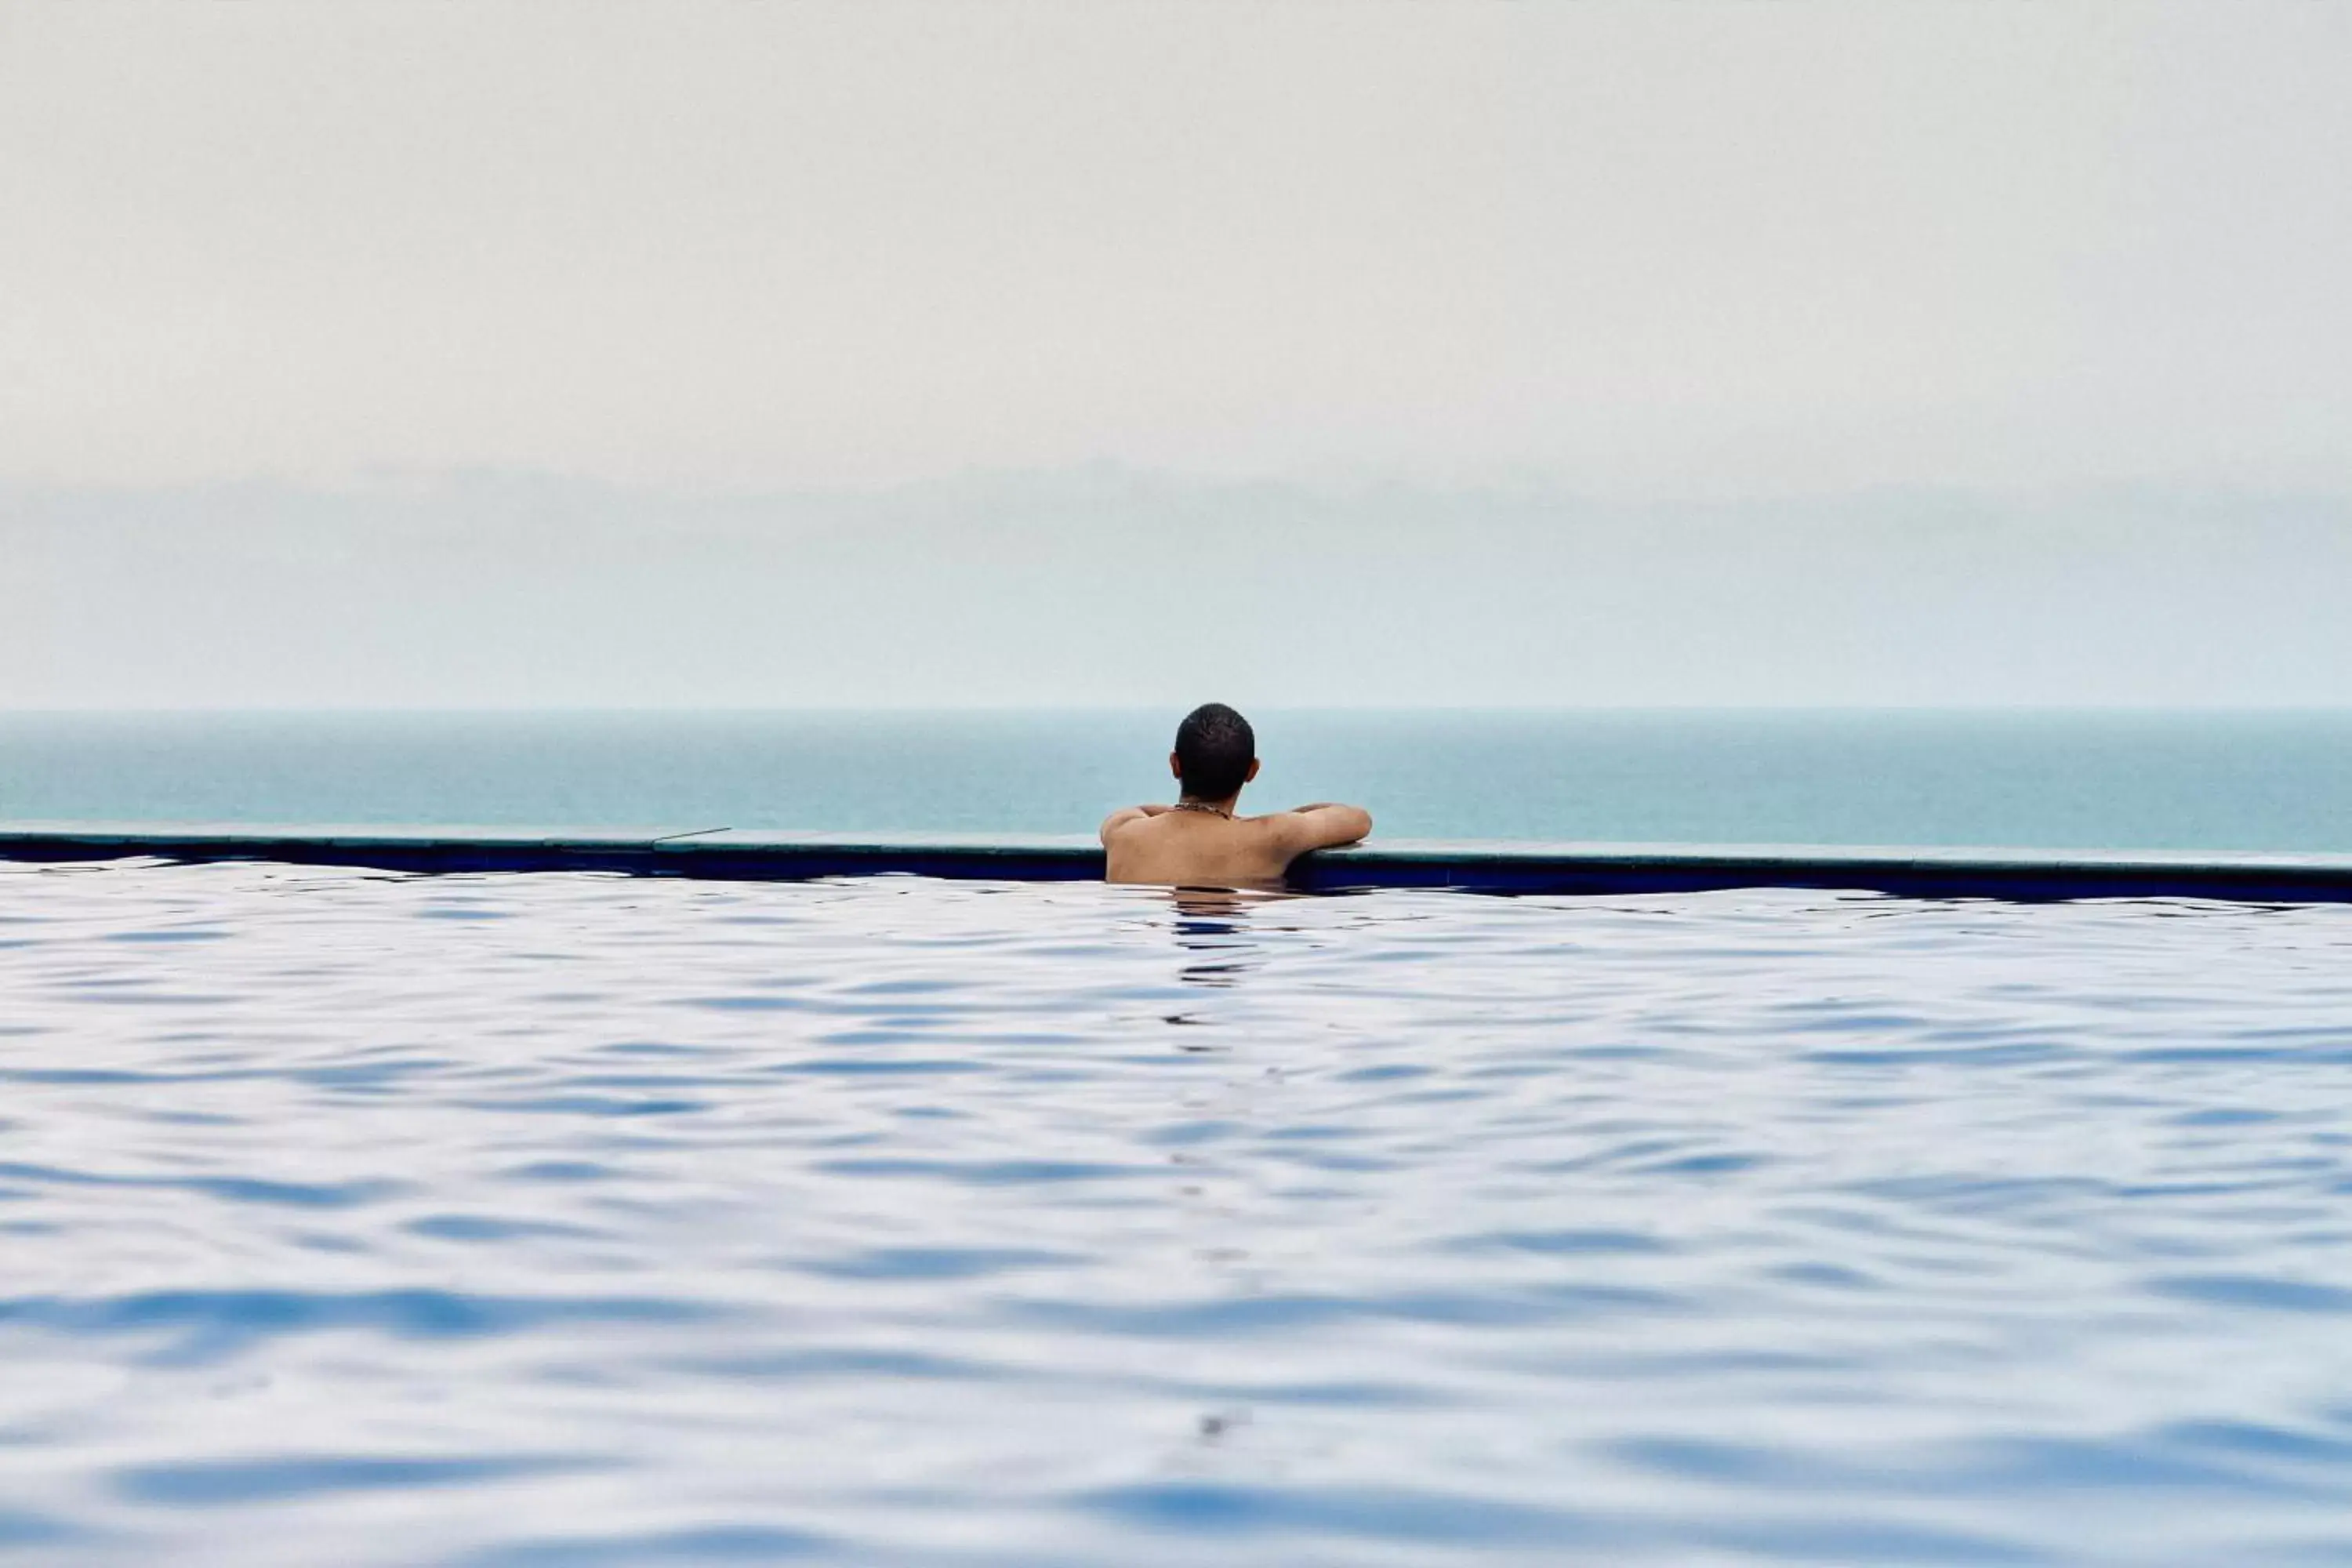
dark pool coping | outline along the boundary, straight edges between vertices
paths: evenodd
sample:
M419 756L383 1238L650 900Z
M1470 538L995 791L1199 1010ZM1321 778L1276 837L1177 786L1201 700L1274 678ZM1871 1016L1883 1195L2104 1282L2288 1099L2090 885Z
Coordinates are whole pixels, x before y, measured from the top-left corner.
M1446 888L1493 893L1649 893L1766 887L1876 891L1914 896L2038 900L2109 897L2216 899L2271 902L2352 901L2352 856L1777 846L1675 846L1574 843L1379 841L1309 856L1294 866L1290 884L1304 891L1338 891L1381 888ZM0 825L0 859L58 863L144 858L186 862L251 860L427 873L565 870L757 880L892 874L955 879L1079 881L1102 876L1102 855L1090 836L835 835L690 827L590 830L417 826L22 823Z

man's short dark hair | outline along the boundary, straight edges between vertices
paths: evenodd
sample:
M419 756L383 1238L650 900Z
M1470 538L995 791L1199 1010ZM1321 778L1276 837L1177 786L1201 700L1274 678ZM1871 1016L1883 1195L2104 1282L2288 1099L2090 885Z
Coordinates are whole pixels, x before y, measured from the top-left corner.
M1205 800L1221 800L1237 794L1246 781L1247 772L1255 756L1254 730L1237 710L1222 703L1206 703L1193 710L1179 725L1174 746L1181 785L1186 795Z

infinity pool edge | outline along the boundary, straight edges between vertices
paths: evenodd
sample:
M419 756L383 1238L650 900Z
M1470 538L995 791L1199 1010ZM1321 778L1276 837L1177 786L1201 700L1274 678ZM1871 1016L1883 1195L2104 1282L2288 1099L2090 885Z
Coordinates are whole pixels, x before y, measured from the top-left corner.
M1348 891L1386 888L1444 888L1492 893L1650 893L1767 887L1873 891L1919 897L1985 897L2030 900L2131 897L2298 902L2352 901L2352 857L2157 851L2134 853L1949 848L1401 841L1318 852L1295 864L1289 882L1301 891ZM191 862L249 860L425 873L566 870L757 880L900 874L959 879L1091 880L1102 876L1102 852L1085 836L856 836L712 829L580 831L499 828L26 824L0 827L0 860L60 863L143 858Z

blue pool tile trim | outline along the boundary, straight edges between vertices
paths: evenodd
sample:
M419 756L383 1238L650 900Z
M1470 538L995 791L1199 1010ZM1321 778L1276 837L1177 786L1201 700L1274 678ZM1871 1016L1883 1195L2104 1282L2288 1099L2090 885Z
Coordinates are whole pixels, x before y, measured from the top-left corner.
M1398 841L1314 853L1293 867L1291 884L1303 891L1343 891L1383 888L1445 888L1492 893L1652 893L1771 886L1875 891L1918 897L1987 897L2021 900L2181 897L2279 902L2352 901L2352 857L2169 852L2123 853L1766 846L1685 846ZM1089 836L867 836L750 832L718 828L520 831L504 828L191 825L17 824L0 828L0 858L47 863L145 857L189 862L254 860L426 873L568 870L763 881L893 874L953 879L1084 881L1102 876L1102 854Z

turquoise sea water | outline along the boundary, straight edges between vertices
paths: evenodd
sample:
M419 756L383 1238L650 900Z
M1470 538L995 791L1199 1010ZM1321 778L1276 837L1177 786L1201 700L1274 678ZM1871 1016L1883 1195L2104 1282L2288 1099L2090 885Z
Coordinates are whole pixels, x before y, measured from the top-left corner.
M1089 884L713 883L572 875L414 878L284 867L0 866L0 1557L45 1563L500 1565L800 1562L852 1564L2318 1564L2352 1559L2352 909L2136 902L2011 905L1770 891L1589 900L1403 892L1221 904Z
M2127 849L2352 850L2352 713L1264 713L1256 715L1265 771L1247 804L1269 807L1333 797L1369 804L1383 837L1987 846ZM1112 806L1168 795L1164 762L1175 713L0 716L0 820L310 822L901 831L1087 832Z

